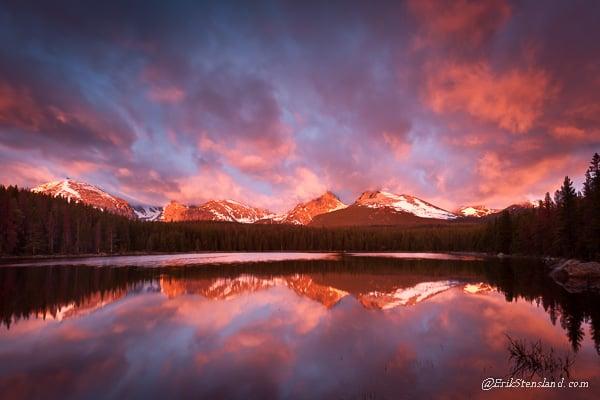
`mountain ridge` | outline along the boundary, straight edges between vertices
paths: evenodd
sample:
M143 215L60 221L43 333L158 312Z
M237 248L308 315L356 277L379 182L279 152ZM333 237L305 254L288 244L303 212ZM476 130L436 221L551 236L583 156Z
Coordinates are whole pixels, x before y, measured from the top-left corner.
M173 200L163 207L163 215L162 220L168 222L191 221L223 221L245 223L253 223L268 216L273 215L270 211L260 208L251 206L234 200L210 200L198 206L194 205L185 205Z
M142 221L163 221L168 222L191 221L223 221L250 224L257 223L299 225L308 225L320 227L394 225L413 225L437 223L446 223L467 218L482 218L497 214L500 210L491 209L482 205L464 206L452 212L409 194L396 194L380 190L362 192L352 204L345 204L332 191L327 191L322 195L298 204L287 212L279 214L232 199L209 200L199 205L186 205L174 200L163 206L131 205L126 201L105 191L97 186L67 178L63 180L53 181L35 187L30 191L65 198L69 201L81 202L102 210ZM512 212L516 205L505 208Z
M137 218L133 208L128 202L121 198L110 194L97 186L67 178L62 180L53 181L31 188L31 192L45 194L54 197L63 197L68 201L79 202L90 205L95 208L106 211L132 219Z

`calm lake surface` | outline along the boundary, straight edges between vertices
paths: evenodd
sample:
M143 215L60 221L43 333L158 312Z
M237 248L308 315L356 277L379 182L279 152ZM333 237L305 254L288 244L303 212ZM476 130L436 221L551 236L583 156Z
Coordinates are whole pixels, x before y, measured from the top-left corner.
M570 294L547 278L539 261L434 254L214 253L35 261L0 266L0 398L41 398L240 398L412 399L419 398L600 398L600 296L593 294ZM509 379L587 381L589 389L481 389L482 380L489 377ZM509 338L526 349L536 349L559 365L567 359L568 368L541 371L523 367L511 353Z

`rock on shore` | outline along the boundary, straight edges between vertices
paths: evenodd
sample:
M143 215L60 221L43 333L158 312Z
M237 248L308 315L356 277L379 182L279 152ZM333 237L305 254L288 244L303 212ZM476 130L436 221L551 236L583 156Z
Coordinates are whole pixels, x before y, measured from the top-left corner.
M587 291L595 291L600 292L600 263L596 262L584 262L572 259L561 261L555 265L550 274L553 280L565 288L569 293L579 293Z

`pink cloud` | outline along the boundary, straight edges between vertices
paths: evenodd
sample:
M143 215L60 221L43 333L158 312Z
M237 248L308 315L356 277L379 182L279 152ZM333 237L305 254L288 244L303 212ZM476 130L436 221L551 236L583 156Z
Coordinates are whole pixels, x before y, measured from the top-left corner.
M176 104L181 102L185 97L185 92L179 88L171 86L172 87L152 87L149 92L149 98L154 101L160 103L167 103Z
M499 127L515 133L523 133L531 129L543 113L543 104L555 95L556 89L552 86L548 74L542 70L514 68L503 72L494 72L487 63L468 64L452 62L434 66L430 64L425 90L426 103L437 113L465 112L474 117L497 124Z
M480 198L489 204L501 204L506 205L510 202L528 200L534 200L533 195L539 200L545 191L552 191L558 188L564 174L574 171L579 164L579 160L568 154L557 155L540 159L536 159L524 164L516 164L511 159L494 152L487 152L477 162L478 181L477 188Z
M95 162L91 162L87 160L75 160L71 161L61 161L57 163L63 171L68 171L69 175L74 177L83 175L107 167L107 165L100 164Z
M41 147L45 142L53 139L58 141L52 145L63 145L70 144L78 146L87 145L102 147L118 147L124 151L129 147L135 136L132 132L118 122L106 118L94 109L83 102L66 102L62 106L55 105L43 98L46 94L32 91L27 87L19 87L0 81L0 125L16 128L37 139L26 143L30 147ZM25 140L25 134L21 134L12 141L19 142ZM9 137L11 132L0 132Z
M0 169L0 184L7 185L12 185L17 184L26 187L33 187L45 182L51 181L56 179L56 175L46 167L29 164L25 162L15 161L6 162L4 160Z
M291 189L291 196L297 200L302 201L322 195L328 188L326 184L321 179L318 175L308 168L304 167L297 167L290 182L287 182L287 187Z
M202 152L210 152L218 156L231 165L246 173L260 176L275 183L279 182L278 176L276 170L279 165L284 161L292 156L295 149L295 143L289 135L282 136L279 141L273 142L259 138L246 138L242 137L225 140L213 139L204 131L198 139L198 149ZM289 131L286 127L285 132Z
M438 41L465 41L474 45L479 45L501 26L510 17L511 9L505 0L477 1L459 0L450 2L431 0L411 0L408 4L409 9L417 18L421 24L422 29L414 44L417 48L425 45L432 44Z
M385 144L389 146L393 153L396 159L400 160L406 158L406 157L410 151L411 147L409 143L387 132L383 132L382 136Z
M600 129L594 129L586 132L586 130L579 128L575 126L565 125L560 125L552 128L551 132L552 136L558 140L579 141L584 141L590 139L594 136L598 139L600 139Z
M450 145L458 147L476 148L479 147L488 141L490 135L480 134L466 134L462 136L457 136L451 135L444 137L444 141Z
M30 129L36 131L47 122L47 115L36 102L33 98L29 90L25 88L17 88L5 82L0 82L0 123L19 128Z
M178 186L176 191L172 191L167 193L168 198L180 201L186 203L196 204L211 199L222 199L226 198L237 199L243 199L242 195L244 191L242 187L235 183L231 176L215 168L203 168L199 170L197 175L189 176L176 179Z

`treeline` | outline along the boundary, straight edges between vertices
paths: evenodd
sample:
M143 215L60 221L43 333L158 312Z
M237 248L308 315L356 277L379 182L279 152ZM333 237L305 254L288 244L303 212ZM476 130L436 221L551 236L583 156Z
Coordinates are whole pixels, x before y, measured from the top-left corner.
M538 206L511 213L505 210L500 216L489 223L486 230L486 236L495 238L495 251L510 253L536 255L545 255L586 259L600 259L600 156L595 153L585 174L583 189L580 193L575 190L572 180L566 176L562 185L553 195L546 193L544 200L539 201Z
M138 221L104 212L82 204L70 203L64 199L33 193L15 186L0 186L0 255L36 256L43 255L108 254L141 252L235 251L472 251L564 256L591 259L600 257L600 157L596 153L587 172L583 192L577 194L569 177L551 199L549 193L539 207L513 212L504 211L500 216L481 221L412 227L400 226L323 228L283 225L260 225L219 222L187 222L171 223Z

